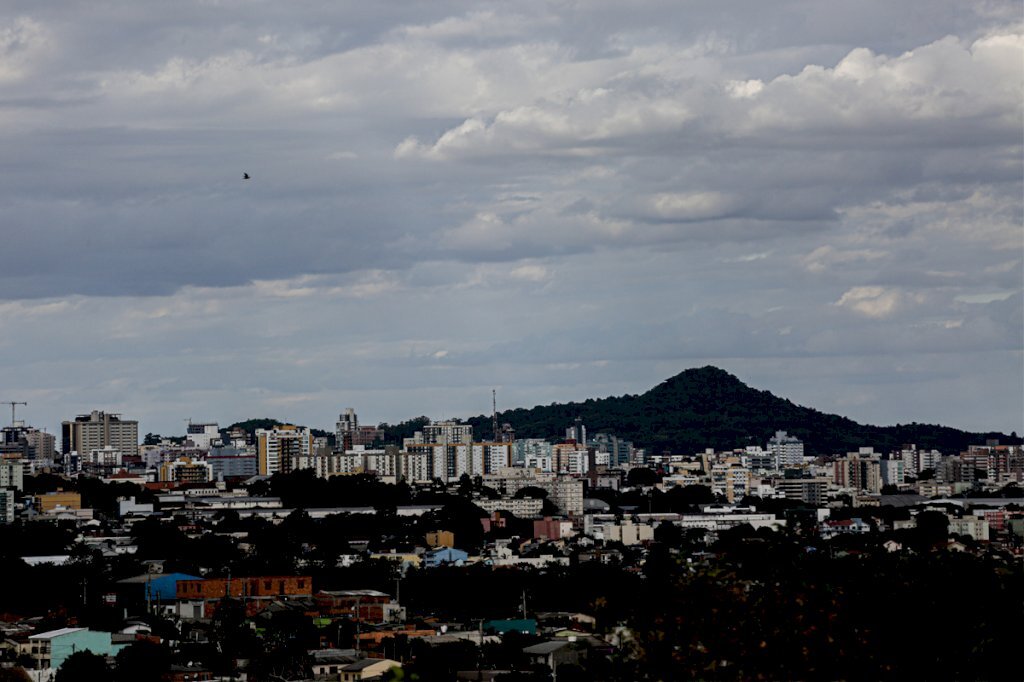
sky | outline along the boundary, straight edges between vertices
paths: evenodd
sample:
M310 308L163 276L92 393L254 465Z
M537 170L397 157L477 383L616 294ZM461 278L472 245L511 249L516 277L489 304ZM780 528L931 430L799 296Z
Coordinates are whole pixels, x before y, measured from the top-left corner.
M712 364L800 404L875 424L928 422L968 429L1024 432L1024 22L1020 1L904 0L738 2L729 0L390 1L129 0L97 3L6 0L0 11L0 400L26 401L17 418L59 434L60 421L97 408L140 420L140 433L183 434L185 420L228 422L266 416L331 430L342 409L355 407L362 423L489 413L494 388L499 409L642 392L684 369Z

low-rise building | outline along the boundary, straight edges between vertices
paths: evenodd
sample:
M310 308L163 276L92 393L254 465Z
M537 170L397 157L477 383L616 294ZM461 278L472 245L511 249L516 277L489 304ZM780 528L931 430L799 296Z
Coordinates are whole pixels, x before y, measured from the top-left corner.
M403 664L394 660L383 658L368 658L344 666L340 668L339 678L340 682L353 682L370 679L383 679L383 675L393 668L401 668Z
M58 669L72 653L87 651L103 656L113 656L127 645L123 644L113 644L111 633L90 630L86 628L69 627L31 635L21 647L21 653L32 659L36 669Z
M183 618L210 618L215 611L217 603L224 597L230 597L242 599L250 615L257 613L275 599L312 596L312 578L308 576L251 576L245 577L206 579L176 580L177 616Z

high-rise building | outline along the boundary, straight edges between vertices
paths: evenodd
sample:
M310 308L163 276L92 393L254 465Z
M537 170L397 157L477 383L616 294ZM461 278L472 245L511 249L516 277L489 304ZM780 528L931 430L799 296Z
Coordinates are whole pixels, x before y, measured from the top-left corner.
M778 470L801 465L804 457L804 444L798 439L789 435L784 431L776 431L775 435L769 439L766 450L772 454L775 459L775 468Z
M880 455L876 453L870 448L862 448L856 453L848 453L846 457L838 459L833 463L834 471L833 482L841 488L846 488L857 492L861 491L876 494L880 492L882 487Z
M193 460L188 457L182 457L174 461L162 464L159 468L159 480L164 481L190 484L201 483L207 483L213 480L213 471L212 466L209 462L202 460Z
M552 470L558 473L580 476L584 475L590 470L590 460L589 451L583 446L572 442L553 445L553 455Z
M309 457L313 451L313 437L309 428L299 427L292 425L277 425L272 429L257 429L256 434L258 442L257 450L260 475L270 475L280 472L289 473L294 467L294 458L303 457Z
M353 408L347 408L339 416L336 426L336 446L338 450L343 451L353 448L354 443L354 437L359 428L358 423L358 418Z
M473 437L473 427L467 424L463 424L453 421L443 421L424 426L423 433L423 443L434 444L472 443Z
M632 442L618 437L612 434L600 433L593 437L592 441L588 445L595 448L598 453L608 453L608 464L612 467L618 467L631 464L634 456L634 448Z
M514 441L513 447L512 464L519 466L525 465L527 458L531 456L538 457L546 457L550 459L552 452L552 444L543 439L523 439Z
M11 523L15 520L14 503L15 494L12 490L0 488L0 523L5 524Z
M30 449L30 458L34 460L52 460L56 451L56 441L54 435L40 430L29 427L25 433L25 437Z
M25 425L24 422L18 421L12 426L0 429L0 454L11 455L16 455L28 460L52 460L55 452L55 440L53 435Z
M0 460L0 489L11 489L21 491L23 488L24 465L20 459L12 459L4 458Z
M750 492L750 470L737 464L721 463L712 464L710 475L712 492L724 495L730 504L738 502Z
M189 421L186 428L186 438L194 444L198 448L206 450L210 449L212 445L219 444L221 440L217 423L199 423Z
M585 425L583 423L582 418L577 417L572 425L567 428L565 437L567 441L575 441L580 447L585 447L587 443L587 433Z
M123 420L119 414L93 410L89 415L79 415L72 421L63 421L62 426L62 452L65 456L73 451L84 453L104 448L109 446L120 451L125 456L134 457L138 455L138 422L134 420Z
M805 478L797 476L792 477L788 476L773 483L777 493L781 493L786 499L799 500L805 503L816 506L822 506L826 503L828 482L825 478ZM799 470L788 470L798 474Z
M905 465L904 461L901 457L900 459L882 459L880 465L880 472L883 485L903 485L905 482Z
M247 478L258 475L258 460L254 448L248 447L222 446L212 448L206 460L211 466L212 474L215 480L226 480L232 478Z

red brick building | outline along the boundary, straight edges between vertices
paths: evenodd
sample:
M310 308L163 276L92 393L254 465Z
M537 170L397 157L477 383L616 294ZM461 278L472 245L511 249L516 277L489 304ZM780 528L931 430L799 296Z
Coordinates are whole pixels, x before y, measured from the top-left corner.
M283 598L310 598L313 593L311 576L249 576L244 577L186 580L179 580L176 584L176 597L179 602L202 602L204 617L210 617L215 610L217 602L225 597L230 597L241 600L245 603L247 614L254 614L260 611L273 600Z
M322 591L317 593L314 598L319 612L322 616L349 616L364 622L375 623L381 623L386 620L385 613L387 605L391 604L391 598L388 594L373 590L344 590L342 591Z

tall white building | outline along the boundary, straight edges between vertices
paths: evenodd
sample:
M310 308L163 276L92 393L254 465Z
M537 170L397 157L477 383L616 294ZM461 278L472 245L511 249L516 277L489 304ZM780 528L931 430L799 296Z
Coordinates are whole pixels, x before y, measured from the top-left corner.
M528 457L546 457L550 459L552 452L552 444L543 439L534 439L522 439L514 441L513 446L512 464L519 466L525 465Z
M473 435L473 426L466 424L462 424L454 421L434 422L424 427L422 433L423 443L434 444L472 443Z
M800 466L803 462L804 452L804 444L798 439L789 435L784 431L777 431L773 437L768 441L767 449L775 459L775 465L777 469Z
M883 459L880 463L880 472L883 485L903 485L905 482L905 463L903 459Z
M206 450L210 449L212 445L220 443L220 435L217 423L211 422L201 423L189 421L186 428L186 439L190 441L198 448Z
M943 457L942 453L937 450L929 450L917 449L915 445L911 444L900 451L900 458L903 460L905 473L915 476L928 469L936 470L942 462Z
M18 459L0 459L0 489L12 489L20 491L23 490L24 470L24 466L22 461Z

